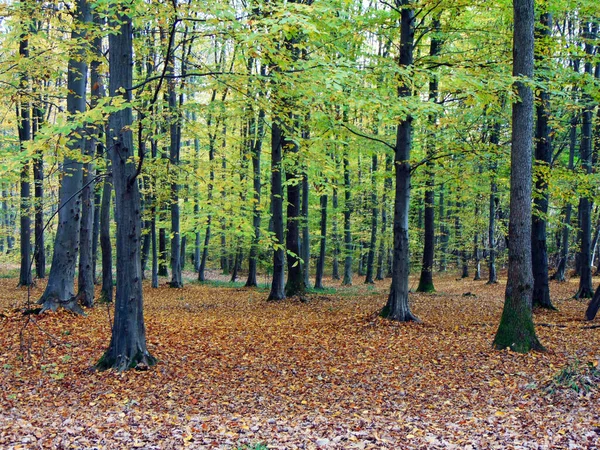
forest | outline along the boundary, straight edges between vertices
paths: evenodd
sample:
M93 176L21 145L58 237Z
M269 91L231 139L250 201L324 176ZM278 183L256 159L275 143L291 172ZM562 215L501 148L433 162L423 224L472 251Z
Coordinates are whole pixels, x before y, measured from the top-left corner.
M597 195L600 142L600 9L595 0L366 0L169 0L14 0L0 3L0 348L1 380L0 445L9 448L586 448L600 446L598 312L600 300L600 211Z

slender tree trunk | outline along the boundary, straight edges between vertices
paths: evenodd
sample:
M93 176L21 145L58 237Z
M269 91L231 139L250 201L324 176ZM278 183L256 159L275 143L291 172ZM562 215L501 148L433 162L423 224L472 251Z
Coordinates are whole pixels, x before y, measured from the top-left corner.
M212 209L214 184L215 176L214 164L215 154L215 142L216 138L215 133L209 132L209 164L210 168L207 198L207 203ZM209 212L207 219L207 223L204 242L200 264L198 272L198 281L202 282L205 281L205 274L208 255L208 251L211 235L212 214ZM210 115L207 121L207 125L210 131L212 119ZM216 90L213 90L213 95L211 101L214 101L216 94Z
M393 248L392 279L389 297L386 304L381 313L382 316L394 321L414 321L418 320L410 310L408 298L409 288L409 237L408 232L411 170L410 163L410 153L412 142L412 116L408 115L397 125L397 132L395 152L395 194L393 228L394 243ZM410 0L401 0L401 35L399 65L404 71L413 65L413 57L415 14ZM412 97L411 86L407 83L401 83L398 88L398 96L402 98Z
M179 192L180 188L178 179L179 175L179 168L181 141L181 118L178 109L176 88L174 78L168 82L168 100L171 123L170 124L170 162L175 172L170 185L171 195L170 202L171 224L171 280L169 284L171 288L183 288L182 274L181 251L180 211L179 200ZM169 71L173 73L173 66L172 55L167 57L168 63L171 67Z
M310 244L309 221L309 193L308 172L305 166L302 176L302 199L301 206L302 228L302 237L301 246L303 265L302 263L302 268L304 279L304 284L306 288L310 288L310 282L309 278L310 270ZM306 130L304 138L309 139L308 133Z
M434 201L435 195L434 191L435 181L435 176L432 159L435 154L435 135L427 145L427 155L429 159L426 165L426 184L424 196L424 242L420 280L417 288L417 292L434 292L433 273L435 242L435 222ZM429 84L429 101L433 103L437 103L438 89L438 81L437 76L433 74ZM430 55L433 59L439 54L441 43L440 39L434 36L431 40L430 47ZM433 18L432 27L435 32L439 31L440 23L438 18ZM430 124L434 129L437 122L437 118L435 114L430 114L429 119Z
M347 286L352 285L352 257L353 249L351 229L351 212L352 208L349 163L347 151L347 147L344 147L343 162L344 186L344 197L345 201L344 208L344 252L345 256L344 263L344 273L342 285Z
M490 183L489 210L488 237L489 245L488 274L488 280L487 284L497 284L496 257L497 250L496 245L496 219L499 200L498 196L497 173L497 161L493 155L490 161L491 180ZM495 150L499 146L500 132L500 121L495 117L490 136L490 143Z
M512 111L510 197L509 240L509 254L508 275L503 312L493 345L498 349L510 348L518 352L526 352L530 350L543 349L536 336L532 316L532 301L533 279L531 264L531 206L533 111L534 105L532 89L525 83L517 80L516 84L520 101L513 102ZM534 0L513 0L514 16L513 76L532 78L534 57L533 45L534 19Z
M102 256L102 282L100 299L104 302L112 302L113 298L112 250L110 234L110 215L112 191L112 176L104 178L102 196L102 200L100 214L100 244ZM107 153L107 171L110 172L111 170L110 158Z
M376 175L378 168L378 156L376 153L372 155L371 174L372 172L371 181L371 233L368 252L365 282L367 284L373 284L375 252L377 241L378 215L379 213L377 201L377 194Z
M260 108L257 119L253 119L253 125L250 130L253 137L252 159L253 179L253 207L252 211L253 233L249 257L249 269L246 287L252 287L257 286L257 267L260 237L261 215L261 171L260 167L261 161L261 153L264 130L265 110ZM264 75L264 69L260 72Z
M579 226L581 233L580 268L580 280L579 289L574 298L592 298L593 294L591 266L591 201L587 193L580 198L579 208L580 214L580 221ZM589 94L583 93L583 100L584 106L582 114L582 133L580 147L580 154L582 169L589 176L592 172L592 119L594 106L591 98ZM590 40L595 38L595 25L587 24L586 36L588 40L585 45L585 49L588 59L585 64L585 70L586 74L592 75L592 69L591 56L594 50L594 47Z
M325 260L326 256L327 222L327 200L328 202L327 194L322 194L320 197L320 210L321 210L320 227L319 257L317 263L315 281L315 289L323 290L324 288L322 281L324 273Z
M30 212L31 200L30 177L30 161L28 158L23 160L23 164L20 173L20 254L21 258L20 263L19 286L28 286L32 284L31 265L31 221ZM32 128L31 111L31 104L28 98L28 94L24 93L19 99L17 106L18 133L21 152L25 152L27 143L32 139L31 128ZM29 46L28 31L23 30L19 44L19 57L25 60L29 59ZM24 71L20 76L20 89L24 91L28 91L29 77Z
M338 206L338 194L337 185L334 185L332 191L332 203L333 215L332 232L333 250L332 273L332 280L340 280L339 269L340 241L339 237L338 228L338 221L337 216Z
M439 205L440 234L440 248L439 271L444 273L447 269L447 258L448 250L449 234L449 230L447 225L448 213L445 213L445 188L443 184L440 188Z
M34 188L35 206L34 233L35 250L34 253L36 272L36 277L43 280L46 276L46 257L44 233L44 164L43 151L37 152L33 161ZM41 126L44 119L44 113L42 108L41 101L34 105L33 114L33 124L32 132L34 139Z
M381 204L381 236L378 254L377 273L376 280L384 280L384 261L386 252L385 251L385 240L384 238L387 234L388 213L387 209L388 195L391 190L391 178L386 175L391 174L393 161L391 153L387 152L385 162L385 171L384 186Z
M534 212L532 218L532 268L534 280L532 301L534 306L550 309L555 309L550 298L548 272L547 237L547 223L546 219L549 201L548 182L544 175L545 171L540 171L535 181L535 187L537 194L534 198ZM538 89L539 94L536 102L537 124L535 134L536 143L535 150L535 163L540 167L550 169L552 155L551 130L549 124L549 93L543 89ZM544 12L541 17L537 33L539 39L549 38L551 34L552 20L550 13ZM540 46L546 45L541 41Z
M53 257L47 285L45 290L38 303L42 305L42 311L55 310L61 306L77 313L83 313L76 300L74 292L74 281L75 271L80 242L81 196L83 169L80 159L66 156L62 165L63 175L59 189L59 198L60 208L58 214L58 225L55 239ZM75 52L70 58L68 63L67 98L67 111L73 115L86 111L86 93L87 79L86 48L79 42L85 38L86 23L90 21L87 0L76 0L75 21L71 35L73 41L79 43ZM85 144L84 139L80 137L83 133L81 129L71 137L69 146L72 153L81 152Z
M95 272L94 255L93 251L94 237L93 229L95 220L94 216L95 208L95 178L96 172L93 157L96 153L100 135L93 127L88 126L85 141L85 154L89 160L83 165L83 176L82 207L80 235L80 246L77 301L85 307L92 307L94 303L95 283L94 285ZM96 58L90 64L90 109L96 108L99 101L105 94L100 71L100 64L102 57L102 41L99 36L93 39L93 48ZM95 14L93 18L95 23L99 25L101 20Z
M110 114L108 142L112 144L109 148L112 167L116 198L115 218L117 225L117 281L115 310L111 341L107 350L95 366L101 370L111 368L121 371L153 365L156 361L147 350L143 312L143 302L140 245L141 232L140 201L137 179L138 173L137 166L132 160L133 154L133 139L131 127L133 121L131 107ZM133 38L131 18L119 12L116 23L111 24L119 31L109 36L109 49L110 95L114 97L124 95L126 101L131 101L133 54Z

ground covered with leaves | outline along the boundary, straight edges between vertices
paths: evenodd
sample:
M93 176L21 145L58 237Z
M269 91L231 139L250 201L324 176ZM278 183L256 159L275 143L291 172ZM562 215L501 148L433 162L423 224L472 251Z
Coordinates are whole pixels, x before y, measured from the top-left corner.
M266 303L267 291L215 285L186 284L185 289L145 288L145 303L148 349L160 362L148 371L96 372L91 369L109 343L112 308L100 304L82 318L63 312L24 316L26 291L15 287L15 278L0 278L0 448L249 448L600 448L600 417L597 362L600 355L599 328L582 321L586 304L571 298L577 287L576 281L551 285L552 299L559 312L536 312L537 333L548 352L523 355L490 348L502 308L504 286L461 280L449 276L436 280L437 294L411 294L413 310L423 323L399 324L380 319L376 314L385 302L389 281L370 286L339 287L309 296L307 302ZM32 300L38 298L44 286L40 283L32 291Z

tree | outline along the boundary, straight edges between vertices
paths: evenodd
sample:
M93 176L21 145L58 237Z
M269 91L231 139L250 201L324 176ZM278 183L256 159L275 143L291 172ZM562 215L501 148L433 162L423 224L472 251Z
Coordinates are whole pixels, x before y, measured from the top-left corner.
M47 285L43 294L38 303L42 305L42 311L49 310L56 310L59 306L77 313L82 313L75 296L73 283L78 252L81 222L81 194L83 171L81 158L72 154L81 154L85 144L81 127L77 127L77 131L73 132L70 137L69 144L71 154L65 156L62 166L63 175L59 190L59 199L58 224L54 245L53 257ZM86 0L76 0L75 22L71 34L71 39L75 43L73 52L70 56L68 67L67 96L67 111L75 121L75 115L86 110L86 94L87 78L86 47L82 44L85 37L86 24L89 20L89 7Z
M115 192L115 220L117 224L116 246L117 254L117 274L115 312L111 340L108 348L96 365L99 370L111 368L122 371L132 368L154 365L156 361L147 350L143 312L143 303L140 242L141 234L141 219L140 196L137 179L142 160L137 164L132 160L134 156L132 129L131 91L132 85L133 45L132 21L124 5L118 5L110 25L118 31L109 36L109 68L110 72L109 91L111 97L124 99L129 104L117 111L112 113L109 118L108 142L112 144L108 150L111 159Z
M580 271L580 279L579 288L574 298L591 298L593 295L591 265L591 202L588 192L580 197L579 207L579 211L581 238L580 259L579 257ZM582 126L582 131L580 147L580 153L582 169L588 175L592 173L592 122L594 105L590 94L584 92L583 97ZM585 73L591 77L593 72L593 67L592 56L594 52L594 46L592 42L595 37L597 30L596 24L585 23L585 35L586 39L585 46L586 59L585 66Z
M510 348L514 351L524 352L543 349L536 336L532 315L532 301L533 279L531 264L531 200L533 116L533 92L526 80L533 78L534 54L534 0L514 0L513 7L514 26L513 37L513 76L518 77L515 83L519 99L512 106L511 163L510 192L508 276L503 312L493 345L498 349Z
M548 261L546 237L547 222L546 217L548 210L549 196L548 191L547 174L552 158L552 151L551 132L549 124L549 93L543 88L539 88L536 108L537 118L535 135L536 139L535 152L535 158L536 164L539 168L535 182L537 194L534 199L534 213L532 217L532 267L534 280L533 293L533 305L549 309L555 309L550 299L548 279ZM539 25L536 34L541 47L549 44L543 40L550 38L552 25L552 16L545 11L541 16ZM543 73L542 49L540 47L538 54L539 71Z
M412 140L412 116L408 113L397 126L397 133L395 149L395 194L393 224L393 250L392 279L390 291L387 302L381 313L383 317L397 321L418 321L410 310L408 298L409 288L409 250L408 221L410 198L410 180L411 176L410 155ZM410 0L396 0L396 7L401 8L401 31L399 64L402 69L409 70L413 64L415 13ZM413 94L408 80L403 79L398 87L398 96L402 98L408 98Z
M28 159L25 159L22 166L20 176L20 227L21 243L20 247L21 261L19 279L19 286L28 286L32 284L31 267L31 219L29 210L31 201L30 186L30 164ZM27 98L30 94L29 91L29 77L24 69L20 76L20 80L19 87L22 92L17 104L18 132L21 151L25 153L27 143L32 139L31 132L31 105ZM22 30L19 43L19 56L26 60L29 58L29 41L28 36L31 27L25 23Z

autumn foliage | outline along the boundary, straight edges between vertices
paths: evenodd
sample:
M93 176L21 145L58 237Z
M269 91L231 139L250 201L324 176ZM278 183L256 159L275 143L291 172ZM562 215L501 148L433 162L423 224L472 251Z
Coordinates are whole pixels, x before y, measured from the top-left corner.
M149 350L160 362L146 371L98 372L91 370L110 340L112 306L100 305L81 318L64 311L39 315L22 315L26 290L15 290L15 279L0 279L1 368L0 448L260 448L375 448L591 448L600 444L600 417L597 386L598 328L582 319L586 304L571 298L576 282L551 284L552 300L559 312L539 311L534 317L538 334L548 351L525 354L493 350L491 345L502 309L504 287L446 277L436 281L437 294L410 294L413 310L423 323L393 323L377 316L385 300L389 283L342 288L307 296L308 301L266 302L267 290L188 284L182 289L145 289L145 311ZM31 298L37 298L44 288L40 282L33 290Z

